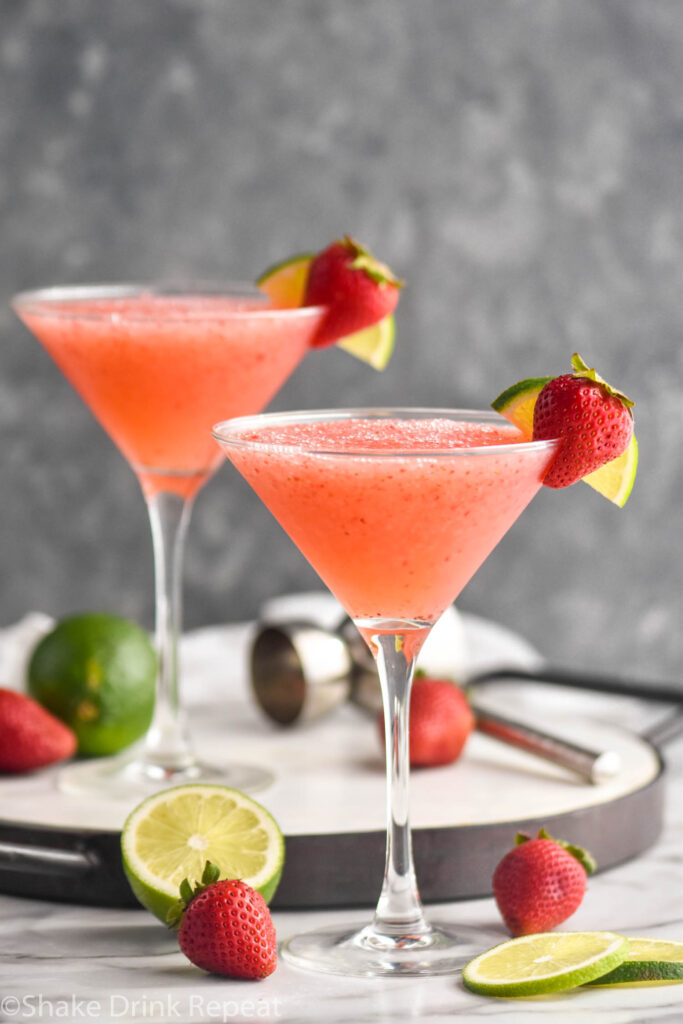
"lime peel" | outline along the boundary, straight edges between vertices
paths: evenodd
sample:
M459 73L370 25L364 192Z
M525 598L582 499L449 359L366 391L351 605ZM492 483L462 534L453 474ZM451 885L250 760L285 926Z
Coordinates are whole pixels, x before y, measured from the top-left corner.
M520 997L560 992L583 985L612 971L627 957L629 946L627 938L612 932L546 932L514 938L489 949L469 962L463 970L463 982L468 989L478 994L501 997Z
M221 878L239 878L261 893L267 903L272 899L280 879L284 860L284 839L276 822L266 809L239 791L214 784L190 784L166 789L146 799L133 810L124 824L121 841L123 867L134 894L143 905L165 923L170 909L178 901L180 885L184 878L200 879L207 859L219 866Z

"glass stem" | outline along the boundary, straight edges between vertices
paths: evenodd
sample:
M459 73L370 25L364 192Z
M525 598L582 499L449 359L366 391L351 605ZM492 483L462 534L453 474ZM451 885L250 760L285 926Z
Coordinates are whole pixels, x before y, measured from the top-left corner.
M405 633L374 635L372 639L382 690L385 727L387 782L387 838L384 882L375 914L373 927L376 932L389 936L412 935L426 935L430 929L424 917L418 891L414 866L409 818L409 703L416 656L406 654Z
M184 543L192 508L192 501L172 492L160 492L146 499L153 541L155 581L155 627L158 668L154 717L146 738L144 757L148 773L155 777L171 777L176 773L187 773L196 762L187 738L185 722L179 699L179 661L178 646L182 628L182 574Z

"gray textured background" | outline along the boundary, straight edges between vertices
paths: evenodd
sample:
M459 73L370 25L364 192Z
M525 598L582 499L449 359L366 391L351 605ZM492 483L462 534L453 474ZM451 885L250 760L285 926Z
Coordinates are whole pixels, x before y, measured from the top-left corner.
M520 376L564 372L575 348L635 399L642 467L633 497L621 513L584 486L541 494L462 596L462 606L505 622L562 662L678 679L681 667L683 310L683 4L676 0L144 0L0 0L0 416L3 462L0 622L9 623L34 607L59 615L79 609L110 609L151 624L151 552L143 504L131 471L39 347L8 311L7 300L19 288L62 282L190 276L252 279L265 265L291 252L319 248L344 231L359 236L409 281L399 309L399 351L382 377L335 351L312 355L276 399L279 408L391 402L480 406ZM250 617L267 596L310 587L316 578L227 465L197 500L187 553L186 621L189 626Z

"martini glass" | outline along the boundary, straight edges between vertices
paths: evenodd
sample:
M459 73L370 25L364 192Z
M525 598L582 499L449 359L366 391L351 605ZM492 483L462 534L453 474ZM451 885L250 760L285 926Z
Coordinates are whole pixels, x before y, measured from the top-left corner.
M235 419L213 427L216 441L347 610L375 658L381 682L386 735L387 835L384 881L373 921L357 928L337 927L294 936L285 942L282 956L300 967L346 975L428 975L454 972L475 952L477 939L427 921L420 902L413 860L409 819L409 762L408 707L415 660L430 630L537 492L557 448L557 441L527 442L517 429L493 412L387 409L274 414Z
M187 781L217 781L242 790L256 790L272 781L272 774L257 766L234 764L203 764L193 750L180 700L178 673L178 640L181 630L181 583L184 540L195 495L223 461L210 436L211 423L224 414L242 415L261 411L304 357L324 311L316 307L278 310L251 285L153 287L121 285L52 288L18 294L12 308L43 345L136 472L148 509L153 541L155 574L155 630L159 664L154 718L140 751L74 765L62 770L59 783L64 790L126 798Z

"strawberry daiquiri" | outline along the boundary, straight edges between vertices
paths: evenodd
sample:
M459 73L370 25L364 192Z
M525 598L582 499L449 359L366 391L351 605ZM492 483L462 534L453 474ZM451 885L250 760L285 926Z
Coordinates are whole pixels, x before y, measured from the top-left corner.
M473 949L461 936L426 922L420 903L413 864L408 816L408 747L407 710L415 659L430 629L542 486L544 476L559 446L555 440L525 441L521 432L494 413L396 409L262 415L223 422L213 429L216 440L350 614L377 660L384 699L388 821L385 879L373 923L356 931L346 928L295 936L285 943L282 956L300 966L334 973L363 975L434 974L454 971Z
M20 295L14 301L15 310L54 359L136 472L147 503L154 542L156 589L156 630L159 667L155 713L141 757L127 755L67 766L60 774L60 784L65 790L117 797L143 793L184 780L226 781L240 789L258 788L271 780L272 774L254 766L200 764L191 747L179 701L177 641L180 630L180 597L183 543L194 495L221 462L210 436L211 422L228 411L247 413L262 409L304 357L325 311L316 307L278 310L255 287L244 285L217 291L152 289L124 286L49 289Z
M156 631L159 665L154 718L146 738L144 755L70 766L62 771L59 783L68 790L118 797L147 792L186 781L217 781L245 791L261 787L272 780L272 773L253 765L203 765L192 751L180 707L177 644L181 629L181 583L184 540L194 496L222 461L209 432L216 419L256 413L265 407L310 349L339 342L355 355L379 369L387 363L393 343L393 317L399 289L391 274L355 243L350 254L344 241L345 262L354 262L332 280L325 276L315 303L303 295L310 269L318 263L315 254L298 268L292 292L291 261L284 261L284 272L265 272L260 288L250 285L155 287L118 285L54 288L20 294L13 299L13 309L44 346L135 471L147 502L154 546ZM355 314L350 318L340 315L348 300ZM350 339L344 338L345 326L357 333Z
M36 335L135 470L147 495L169 490L190 497L215 470L220 459L207 429L220 415L245 415L263 409L303 358L321 318L319 310L278 311L250 288L241 295L168 295L151 292L129 293L124 289L98 293L85 289L45 303L22 300L21 315L26 324Z

